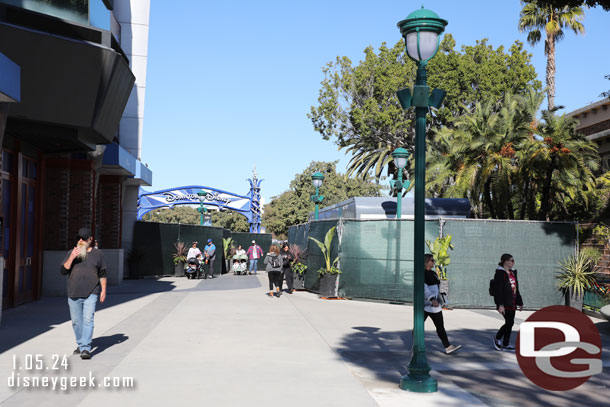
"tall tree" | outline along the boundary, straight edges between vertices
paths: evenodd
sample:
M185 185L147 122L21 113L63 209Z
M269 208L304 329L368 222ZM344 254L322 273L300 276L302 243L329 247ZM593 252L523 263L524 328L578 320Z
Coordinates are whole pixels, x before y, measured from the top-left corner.
M527 41L533 45L540 41L542 37L541 31L544 30L546 35L544 52L547 57L546 74L546 81L548 97L548 110L555 110L555 76L556 72L555 59L555 46L557 42L564 38L564 29L571 29L577 34L584 34L584 25L580 22L584 17L584 13L581 7L557 7L550 5L540 3L539 0L525 0L521 2L524 6L521 11L518 26L521 32L528 32Z
M373 175L378 181L387 169L389 174L394 174L395 170L391 164L391 151L400 146L413 153L414 131L413 127L414 109L403 110L395 94L397 90L413 86L417 66L405 55L404 44L401 40L391 48L383 43L376 53L372 46L365 49L365 58L354 66L348 57L339 57L323 69L324 79L321 84L317 106L312 106L309 115L314 128L326 140L332 139L339 147L352 155L347 174L361 176ZM428 65L429 85L448 91L443 107L436 112L429 122L434 127L451 125L451 119L457 117L480 101L490 98L499 98L508 93L523 94L529 89L542 87L530 62L531 55L523 50L523 44L517 41L506 52L504 47L492 48L485 40L479 41L473 46L463 46L459 52L455 50L455 41L448 33L442 40L438 54Z
M446 188L448 195L468 197L471 202L472 210L475 217L485 217L514 219L516 215L513 198L517 171L516 151L529 135L531 117L523 107L523 98L508 94L499 102L487 101L476 104L472 112L455 119L455 128L444 127L436 133L436 140L445 152L440 156L431 156L431 160L438 159L453 172L450 185ZM437 188L438 181L431 183L430 188ZM432 171L432 176L439 176Z
M435 140L443 154L430 155L431 179L428 187L443 197L469 197L474 217L511 219L570 220L575 212L583 218L591 217L608 203L604 200L596 198L595 193L605 193L605 179L596 180L594 173L598 168L599 159L595 144L575 131L576 121L564 115L558 116L552 111L543 111L541 121L536 121L537 111L544 97L541 93L532 92L528 95L517 96L507 95L499 102L489 101L477 104L471 112L455 120L453 128L443 128L436 133ZM450 182L445 184L437 179L440 172Z
M277 237L285 237L290 226L307 222L309 214L314 211L314 204L309 197L315 193L315 189L312 184L311 174L320 171L325 177L320 193L325 196L323 206L329 206L353 197L362 196L380 196L381 185L371 182L368 178L362 179L348 178L336 171L336 162L318 162L314 161L301 173L297 174L290 184L289 190L274 198L264 208L263 225Z
M576 131L577 121L565 115L558 116L551 111L543 111L541 121L536 131L543 140L537 143L537 147L533 152L536 158L541 184L540 200L541 204L538 219L545 220L558 219L569 215L567 210L568 202L579 199L587 206L585 191L593 191L596 187L596 180L593 172L599 168L599 157L596 144L586 139L586 137Z

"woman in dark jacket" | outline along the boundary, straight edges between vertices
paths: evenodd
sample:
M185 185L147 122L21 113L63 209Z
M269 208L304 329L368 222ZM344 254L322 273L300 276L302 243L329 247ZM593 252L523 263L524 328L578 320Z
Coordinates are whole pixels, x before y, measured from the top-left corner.
M294 258L292 254L289 250L289 245L285 242L282 247L282 251L281 254L283 262L283 269L282 269L284 277L286 281L287 288L287 292L291 295L294 291L293 287L293 283L294 277L293 279L292 264Z
M265 258L264 261L268 275L269 281L269 291L268 296L273 298L276 294L278 298L279 298L281 294L281 289L283 281L282 268L283 267L282 258L279 252L279 247L275 245L272 245L269 252ZM274 292L274 285L275 287L275 295Z
M493 287L494 285L494 299L498 312L504 316L505 322L493 339L493 344L496 350L515 350L514 346L510 345L510 339L516 311L518 306L520 312L523 308L523 303L518 284L517 271L514 267L515 262L513 256L509 254L503 254L495 273Z

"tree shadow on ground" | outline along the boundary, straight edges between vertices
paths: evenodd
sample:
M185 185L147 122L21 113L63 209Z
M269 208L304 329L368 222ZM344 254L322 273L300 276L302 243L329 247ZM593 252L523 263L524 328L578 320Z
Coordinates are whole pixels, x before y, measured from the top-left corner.
M572 406L576 405L597 406L608 406L607 394L610 394L610 372L606 369L576 389L560 392L547 391L531 383L520 370L514 353L497 351L493 348L491 339L497 330L454 329L447 332L452 343L463 345L462 349L451 355L446 355L443 347L430 322L427 322L425 339L428 362L439 378L439 389L443 388L443 381L453 383L492 406ZM378 327L358 326L352 328L354 331L344 336L336 350L347 363L360 371L357 376L370 376L372 380L381 381L398 387L401 377L408 373L408 365L411 359L412 337L411 331L381 331ZM602 326L602 340L606 363L610 360L610 331L607 326ZM512 332L512 343L516 338L516 332Z

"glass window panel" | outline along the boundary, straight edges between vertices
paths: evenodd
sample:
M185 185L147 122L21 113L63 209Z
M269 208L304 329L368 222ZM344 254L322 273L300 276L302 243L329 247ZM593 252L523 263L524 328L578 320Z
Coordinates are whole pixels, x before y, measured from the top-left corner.
M28 170L29 178L34 179L38 178L37 177L37 164L35 161L29 160Z
M12 166L13 154L9 152L3 150L2 155L2 170L6 172L11 172Z

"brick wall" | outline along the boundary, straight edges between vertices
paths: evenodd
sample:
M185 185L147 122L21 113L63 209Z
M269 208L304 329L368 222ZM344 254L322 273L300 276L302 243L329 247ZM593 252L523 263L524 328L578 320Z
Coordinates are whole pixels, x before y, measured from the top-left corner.
M113 176L107 176L101 175L99 181L97 206L96 215L97 233L98 240L102 249L115 249L121 247L121 228L122 188L122 181L121 177Z
M90 160L72 160L67 157L56 157L47 159L45 167L44 214L43 250L67 250L73 247L80 227L93 227L94 179L95 174Z

